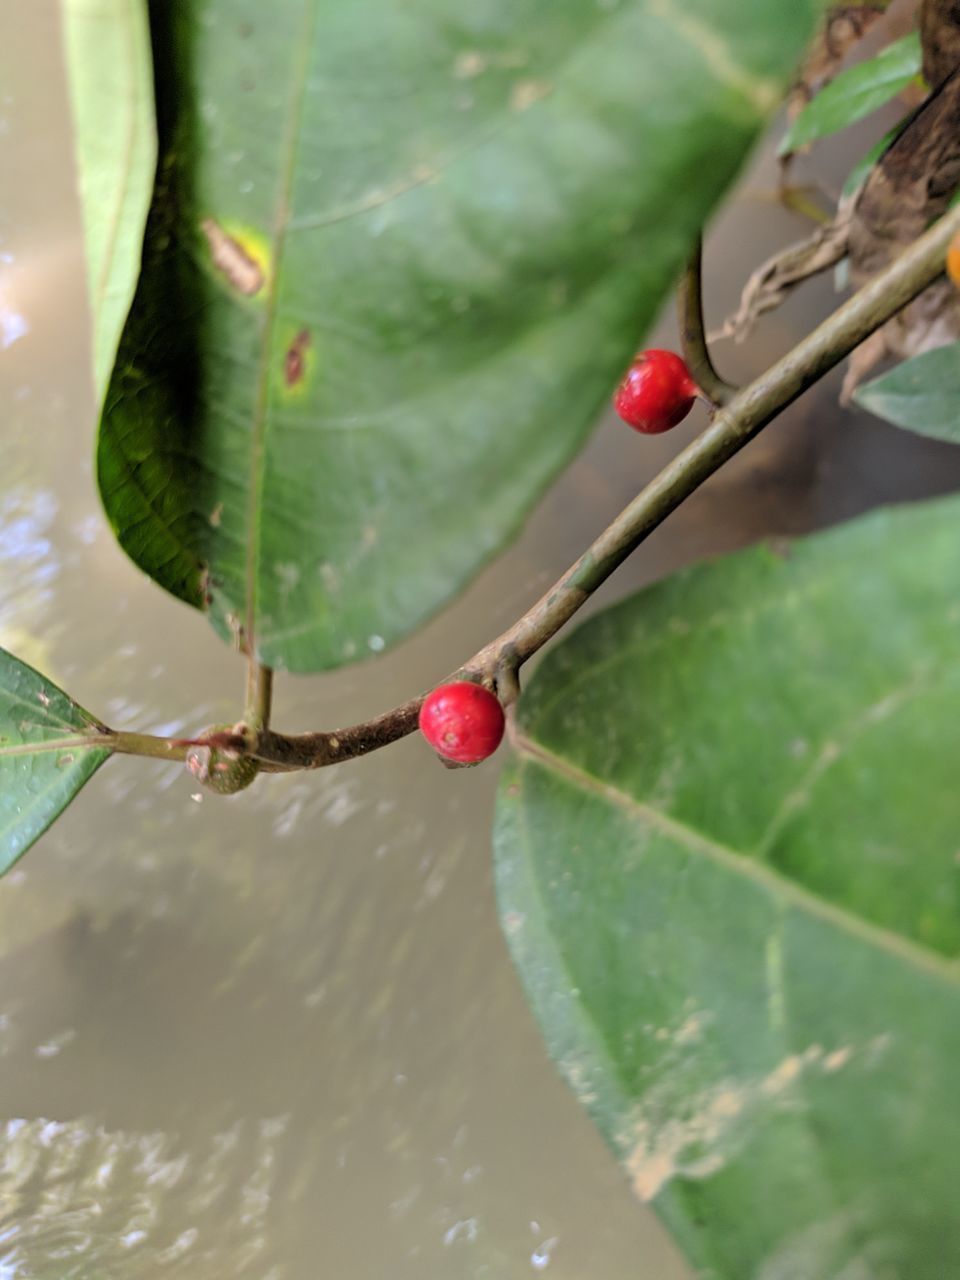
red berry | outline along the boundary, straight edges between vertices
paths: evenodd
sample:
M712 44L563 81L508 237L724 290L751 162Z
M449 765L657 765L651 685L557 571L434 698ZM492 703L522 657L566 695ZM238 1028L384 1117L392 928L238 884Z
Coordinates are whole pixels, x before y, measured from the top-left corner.
M458 763L476 763L492 755L502 739L505 721L503 709L497 697L483 686L466 681L458 681L436 687L424 700L419 715L419 727L427 741L442 757Z
M661 433L676 425L687 416L698 394L698 390L684 361L674 353L666 350L650 349L637 355L615 394L614 406L621 419L640 432L650 434Z

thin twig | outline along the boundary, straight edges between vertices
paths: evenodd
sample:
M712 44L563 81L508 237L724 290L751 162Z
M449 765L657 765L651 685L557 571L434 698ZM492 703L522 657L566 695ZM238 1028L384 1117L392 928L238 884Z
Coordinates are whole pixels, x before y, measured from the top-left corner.
M669 463L621 513L567 572L509 629L477 653L454 674L487 684L508 701L516 694L516 675L521 665L553 637L636 547L684 500L787 407L942 274L948 243L960 230L960 210L954 208L779 361L720 408L705 431ZM422 698L415 698L365 723L334 731L290 736L267 730L261 733L251 751L269 770L312 769L366 754L410 734L415 729ZM129 734L113 734L112 749L172 759L182 758L180 742Z
M947 214L888 267L836 310L825 321L719 411L705 431L666 466L596 540L590 548L517 623L465 665L477 673L489 669L498 654L509 646L520 666L561 628L614 569L682 502L796 398L838 364L864 340L943 273L947 246L960 229L959 207Z
M728 403L736 392L736 388L724 380L715 369L709 352L705 330L702 297L702 239L699 235L677 291L677 305L682 351L691 375L700 389L714 407Z
M330 732L319 732L296 735L283 735L268 731L259 736L253 753L260 761L286 769L309 769L321 767L366 754L410 734L416 729L422 698L417 697L367 722Z

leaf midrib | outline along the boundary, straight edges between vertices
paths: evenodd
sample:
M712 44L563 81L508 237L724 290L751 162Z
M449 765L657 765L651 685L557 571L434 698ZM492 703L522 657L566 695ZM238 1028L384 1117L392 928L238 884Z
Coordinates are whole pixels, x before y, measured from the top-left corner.
M319 0L305 0L301 25L301 44L290 99L289 116L282 149L282 162L273 229L273 260L267 283L256 403L252 426L250 469L246 578L247 639L250 655L256 655L257 584L262 536L263 493L264 489L267 421L271 366L274 345L276 312L283 257L290 224L290 199L299 144L304 101Z
M599 778L518 731L514 731L511 740L514 750L580 790L607 800L636 821L648 825L692 852L701 855L725 870L763 889L797 909L819 918L833 927L956 987L960 984L960 966L919 943L844 910L770 868L713 839Z
M82 736L24 742L6 746L0 746L0 765L9 758L65 751L79 751L85 753L98 750L111 750L102 742L101 738Z

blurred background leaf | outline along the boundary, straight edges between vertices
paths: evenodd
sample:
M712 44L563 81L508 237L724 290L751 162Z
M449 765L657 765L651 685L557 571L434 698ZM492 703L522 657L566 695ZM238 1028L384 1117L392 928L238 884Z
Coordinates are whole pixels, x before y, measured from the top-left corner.
M143 234L155 175L156 145L148 21L144 0L60 0L64 46L74 125L76 167L86 247L88 290L92 315L94 382L98 404L102 400L139 272Z
M893 424L925 436L960 444L960 344L953 343L921 354L897 364L893 369L857 389L853 398L862 407Z
M922 60L919 33L913 32L889 45L876 56L855 65L840 73L818 93L796 117L780 145L780 154L786 154L840 130L871 114L909 86L920 74Z

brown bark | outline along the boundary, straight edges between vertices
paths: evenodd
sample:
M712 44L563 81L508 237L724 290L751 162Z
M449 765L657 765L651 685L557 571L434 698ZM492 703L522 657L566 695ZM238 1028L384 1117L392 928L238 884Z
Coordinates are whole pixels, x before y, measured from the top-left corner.
M862 188L854 206L848 237L852 281L860 285L886 267L935 220L943 215L960 183L960 0L924 0L919 13L924 72L933 89L882 156ZM941 280L919 297L854 355L844 387L845 399L875 364L889 355L905 357L960 339L960 293Z
M790 95L787 107L789 119L795 117L811 98L831 80L840 69L847 53L883 16L886 5L881 3L832 5L825 14L818 33L809 51L797 81Z
M938 87L960 64L960 0L924 0L920 15L920 28L923 51L923 75L931 89Z

